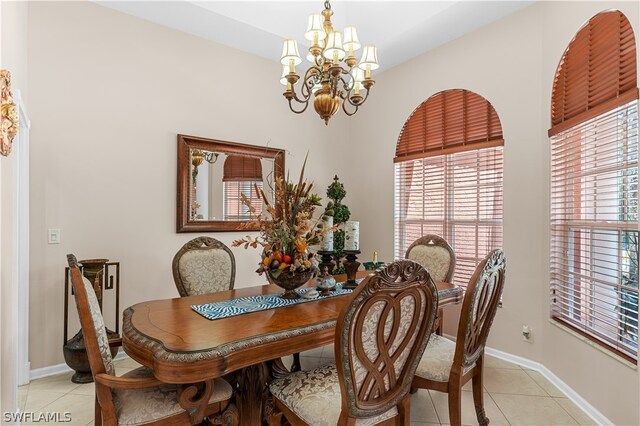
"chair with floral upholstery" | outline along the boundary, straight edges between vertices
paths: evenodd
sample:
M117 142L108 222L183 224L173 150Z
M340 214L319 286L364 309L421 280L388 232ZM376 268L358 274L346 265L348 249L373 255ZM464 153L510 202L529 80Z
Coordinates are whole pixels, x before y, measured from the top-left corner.
M81 274L75 255L69 254L67 258L70 270L71 279L88 357L95 384L96 401L95 412L95 425L144 425L148 424L179 425L199 424L207 416L218 415L218 423L233 425L237 423L237 411L227 410L232 394L232 388L226 381L219 379L204 382L198 389L200 395L206 398L206 393L210 394L206 409L186 411L181 404L188 405L193 396L189 385L171 385L162 383L155 378L151 370L141 367L119 377L115 375L115 369L102 315L92 284Z
M427 271L417 263L406 260L399 260L387 266L361 283L354 292L351 300L341 311L336 325L335 348L336 363L308 371L299 371L273 381L270 386L275 405L292 425L334 426L339 425L410 424L409 391L414 373L431 333L438 302L437 289ZM272 425L282 420L275 416L269 420Z
M454 426L461 424L461 398L463 385L471 379L474 402L479 425L487 425L489 421L484 412L483 395L483 365L485 344L498 307L504 286L506 263L502 250L494 250L478 265L468 284L462 306L456 342L437 335L432 336L417 369L413 382L412 392L418 388L429 389L448 393L450 424Z
M437 282L451 282L453 275L456 261L454 252L450 245L440 236L433 234L427 234L415 241L408 249L404 258L412 260L422 265L430 274L433 280ZM436 318L435 331L438 335L442 335L443 314L443 310L441 307Z
M174 257L172 265L174 280L180 296L187 296L213 293L219 291L233 289L235 277L235 259L230 249L223 243L213 238L203 236L194 239L184 244Z

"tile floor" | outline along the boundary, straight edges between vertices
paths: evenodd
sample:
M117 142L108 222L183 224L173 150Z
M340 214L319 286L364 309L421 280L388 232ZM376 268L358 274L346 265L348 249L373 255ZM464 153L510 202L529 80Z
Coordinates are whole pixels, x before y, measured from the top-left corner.
M587 415L539 373L487 355L485 375L485 410L490 420L491 425L591 425L595 424ZM70 381L71 372L32 381L30 384L19 388L19 408L24 411L37 412L70 412L73 420L69 423L61 423L67 425L93 425L94 384L77 385ZM431 426L448 424L449 420L446 394L430 391L420 390L411 397L411 424L417 426ZM302 354L301 361L303 369L313 368L333 360L333 346L325 346ZM470 384L463 389L463 425L477 425ZM128 357L115 361L117 375L123 374L139 365Z

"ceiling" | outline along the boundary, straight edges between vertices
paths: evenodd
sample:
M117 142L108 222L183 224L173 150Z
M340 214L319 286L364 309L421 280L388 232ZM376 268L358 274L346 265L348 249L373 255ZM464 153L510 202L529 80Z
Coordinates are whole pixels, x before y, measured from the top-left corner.
M375 44L378 48L378 57L382 69L388 69L445 43L475 30L534 3L526 0L508 1L373 1L333 0L331 4L334 15L332 19L335 29L341 29L348 25L356 26L361 44ZM279 60L283 38L295 38L300 44L300 53L304 57L303 46L308 14L320 13L323 8L323 0L294 1L95 1L102 5L147 20L251 53L275 61Z

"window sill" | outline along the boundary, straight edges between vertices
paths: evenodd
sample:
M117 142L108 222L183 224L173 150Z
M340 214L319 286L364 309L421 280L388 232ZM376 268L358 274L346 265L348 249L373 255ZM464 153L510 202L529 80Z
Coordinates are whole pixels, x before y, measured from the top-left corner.
M551 318L548 318L549 323L556 327L557 327L575 337L579 340L585 343L591 347L599 351L621 363L637 372L638 366L624 358L610 351L598 344L585 337L569 328L555 321Z

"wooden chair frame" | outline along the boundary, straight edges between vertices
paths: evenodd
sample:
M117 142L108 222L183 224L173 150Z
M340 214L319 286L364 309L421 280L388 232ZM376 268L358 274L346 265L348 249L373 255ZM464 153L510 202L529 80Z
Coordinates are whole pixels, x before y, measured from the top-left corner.
M101 355L94 323L90 310L88 297L83 280L76 258L72 253L67 256L71 279L88 357L95 384L95 425L116 426L117 422L116 410L112 395L111 389L139 389L156 387L165 384L154 377L135 378L131 377L119 377L108 374ZM211 403L204 410L191 412L185 411L171 417L148 423L148 425L190 425L202 423L204 417L221 413L229 404L229 400ZM192 392L193 386L178 385L177 394L182 406L189 405L189 399L193 398ZM199 392L205 392L207 399L213 390L213 380L204 383ZM228 423L234 423L234 417ZM228 414L235 417L235 412Z
M398 415L381 423L387 425L410 425L410 389L415 371L428 342L435 317L438 300L437 288L426 270L415 261L399 260L386 267L375 275L367 277L354 292L352 301L343 308L337 320L335 354L341 393L341 412L338 425L355 425L358 418L378 416L397 406ZM351 338L362 335L363 324L370 310L380 302L384 303L375 338L380 356L372 361L367 357L361 340ZM412 297L416 308L408 329L394 352L390 353L401 325L400 304L405 297ZM368 371L360 385L355 384L353 350L358 357ZM307 425L275 397L275 404L285 416L291 425ZM395 372L394 363L407 348L411 348L401 366L399 374ZM391 314L393 319L390 332L385 341L385 323ZM385 379L389 384L389 389L385 390Z
M450 419L450 424L454 426L461 425L461 407L462 387L471 379L476 414L480 425L486 425L490 422L484 411L483 390L483 375L484 353L485 346L491 326L495 317L504 286L506 267L506 261L502 250L493 250L476 268L474 273L469 282L462 305L453 362L448 382L442 382L429 380L418 376L413 377L412 393L418 388L429 389L447 393ZM468 371L464 372L465 368L472 366Z
M175 285L181 297L185 297L190 295L187 290L179 270L179 264L180 260L185 253L197 250L202 250L221 249L228 253L231 260L230 284L228 289L233 289L235 280L236 269L235 258L228 246L216 239L210 237L202 236L191 240L184 244L176 254L173 259L172 268Z
M419 246L436 246L444 248L450 253L450 263L449 268L445 276L443 281L447 282L451 282L455 269L456 259L455 254L452 248L445 239L435 234L426 234L412 243L405 253L405 258L409 260L409 254L414 247ZM439 308L435 323L434 330L438 335L442 335L442 330L444 318L444 313L443 308Z

